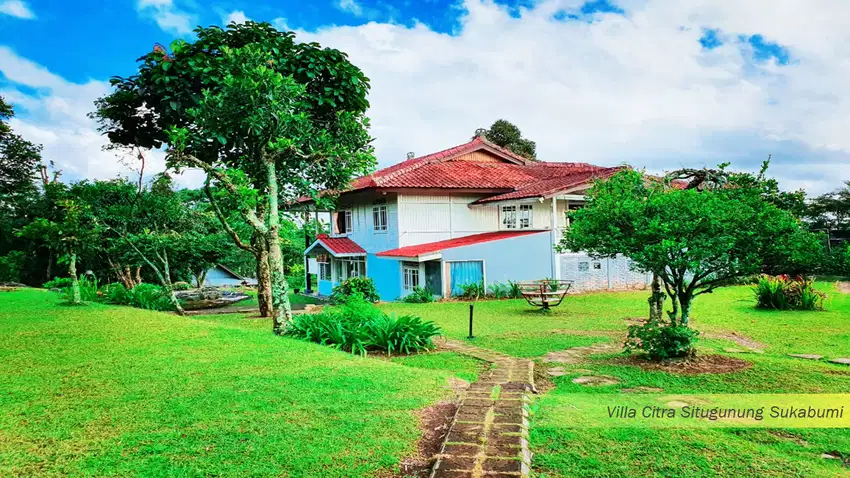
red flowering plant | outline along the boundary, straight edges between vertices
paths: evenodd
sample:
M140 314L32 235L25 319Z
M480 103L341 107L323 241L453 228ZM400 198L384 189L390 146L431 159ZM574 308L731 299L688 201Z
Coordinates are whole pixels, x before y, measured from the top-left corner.
M824 293L815 289L812 280L801 275L794 276L784 275L772 276L763 274L753 289L754 294L757 300L757 308L783 310L823 310L823 303L826 297Z

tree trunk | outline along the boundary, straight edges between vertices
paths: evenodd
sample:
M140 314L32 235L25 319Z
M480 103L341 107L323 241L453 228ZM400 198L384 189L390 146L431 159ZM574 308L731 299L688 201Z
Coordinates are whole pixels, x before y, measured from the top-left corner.
M49 247L48 250L47 260L46 275L46 281L48 281L52 280L52 274L53 254L54 256L52 247Z
M252 237L252 243L255 249L256 270L259 310L261 317L271 317L273 313L271 294L271 276L269 266L268 244L264 236L258 232L255 232Z
M204 286L207 273L206 269L203 270L195 274L197 288L203 288Z
M72 290L72 295L71 304L78 305L82 303L79 283L76 268L76 253L72 252L69 258L69 267L68 271L71 278L72 284L71 286Z
M663 306L664 299L666 296L662 291L662 283L661 279L657 274L653 274L651 289L652 293L649 299L650 313L650 322L659 322L662 320Z
M140 273L142 266L137 266L135 270L135 285L139 285L142 284L142 279Z
M178 315L185 316L185 312L175 294L170 275L169 259L168 258L167 251L163 250L163 254L161 255L164 268L164 274L161 275L161 279L164 275L164 285L166 288L169 295L169 298ZM138 268L137 270L137 277L138 275Z
M689 326L689 316L692 298L693 297L688 295L684 295L680 297L681 312L680 319L680 324L685 327Z
M273 332L278 335L282 333L284 328L288 325L292 318L292 313L288 295L288 285L284 273L279 230L280 226L279 222L278 189L275 161L266 160L266 166L269 190L269 227L268 231L269 267L271 274L271 290L273 313Z

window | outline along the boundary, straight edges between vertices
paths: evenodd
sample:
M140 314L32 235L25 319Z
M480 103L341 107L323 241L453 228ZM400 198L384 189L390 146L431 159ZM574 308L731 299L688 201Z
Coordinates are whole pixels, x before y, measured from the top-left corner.
M340 259L335 261L337 278L337 282L342 282L352 277L360 277L366 275L366 271L365 260L361 259Z
M585 272L589 270L589 262L579 262L578 265L578 271L581 272Z
M529 204L523 204L518 206L514 205L506 206L502 206L501 210L502 216L502 229L518 229L530 228L532 227L533 205Z
M387 207L386 205L373 206L373 216L374 232L383 232L387 231L388 224Z
M528 228L532 227L532 216L533 206L529 204L520 205L519 216L519 228Z
M516 212L516 206L502 206L501 210L502 214L502 224L503 228L508 229L517 229Z
M419 270L418 265L414 266L404 266L403 273L403 286L405 291L411 291L420 284Z
M331 281L331 267L329 263L319 263L319 280L327 281Z
M337 232L341 234L347 234L352 232L352 210L342 210L337 213L336 222Z
M601 270L601 263L599 262L594 262L593 265L593 269L596 270Z

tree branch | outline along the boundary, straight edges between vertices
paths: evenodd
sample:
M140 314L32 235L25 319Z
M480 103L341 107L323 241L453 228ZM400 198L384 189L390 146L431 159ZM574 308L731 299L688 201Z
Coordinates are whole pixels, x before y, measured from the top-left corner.
M208 174L204 186L204 191L217 217L225 230L239 248L257 255L257 252L255 248L243 242L236 231L231 226L223 214L218 205L216 200L215 200L210 187L210 177Z

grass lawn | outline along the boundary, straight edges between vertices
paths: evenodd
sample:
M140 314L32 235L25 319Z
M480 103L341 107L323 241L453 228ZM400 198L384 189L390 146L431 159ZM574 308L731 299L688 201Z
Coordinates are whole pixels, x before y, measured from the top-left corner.
M130 308L92 304L82 307L58 306L59 296L42 290L0 292L0 476L215 476L370 477L393 470L401 458L413 452L420 434L415 412L453 394L446 386L452 368L469 378L479 367L465 358L443 355L429 364L425 358L390 361L356 357L314 344L273 336L266 321L232 318L184 317Z
M609 477L796 476L805 477L850 476L850 430L816 430L724 429L569 428L565 425L575 393L621 394L620 388L655 387L672 394L748 393L850 393L850 367L790 358L787 353L819 354L828 358L850 357L850 295L840 294L830 282L817 285L829 295L826 312L787 312L755 310L749 287L726 288L698 298L693 307L692 325L705 334L699 343L700 354L725 354L723 348L742 346L733 342L732 333L749 338L763 348L764 354L733 354L752 363L749 369L725 374L680 375L661 371L646 371L638 367L618 362L619 354L593 355L581 364L565 365L566 375L554 379L556 387L535 401L531 423L531 440L534 472L541 477ZM541 314L521 300L479 302L475 304L475 345L522 357L539 357L550 351L601 342L616 343L622 340L627 325L623 318L646 317L646 291L572 295L550 314ZM418 305L389 303L383 308L398 313L415 313L442 326L450 338L467 340L469 303L453 302ZM600 387L587 387L572 383L574 377L591 374L615 376L621 383ZM823 453L837 454L845 460L821 458Z
M256 289L239 287L235 289L247 294L250 298L233 305L240 307L257 307L259 306ZM299 308L298 306L309 304L318 304L322 303L320 300L307 296L290 292L288 295L289 296L290 304L295 308Z

